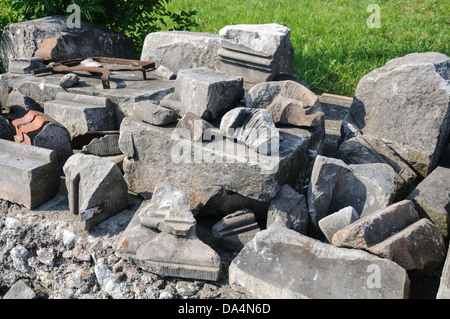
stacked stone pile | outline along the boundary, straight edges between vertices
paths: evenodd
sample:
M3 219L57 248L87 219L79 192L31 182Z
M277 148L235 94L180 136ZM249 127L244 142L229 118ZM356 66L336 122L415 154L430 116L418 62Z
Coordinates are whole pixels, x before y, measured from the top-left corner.
M82 73L29 75L30 71L50 62L34 57L48 37L56 41L50 53L52 57L89 58L79 41L87 33L104 34L103 40L122 46L123 37L87 25L68 36L59 16L10 26L4 31L0 50L9 72L0 76L0 262L0 298L282 298L402 299L418 297L418 277L434 277L434 290L425 292L429 298L449 298L448 238L450 205L450 58L440 53L411 54L391 61L362 78L352 101L338 113L347 115L336 121L329 103L339 107L340 99L325 103L301 81L292 76L293 49L288 28L275 24L225 26L217 35L185 32L158 32L147 35L140 60L156 62L156 69L147 71L146 79L139 79L131 72L111 73L111 89L103 89L97 74ZM33 41L18 60L14 49ZM49 20L60 21L53 30L49 30ZM328 130L339 121L340 132ZM108 52L122 58L125 52Z

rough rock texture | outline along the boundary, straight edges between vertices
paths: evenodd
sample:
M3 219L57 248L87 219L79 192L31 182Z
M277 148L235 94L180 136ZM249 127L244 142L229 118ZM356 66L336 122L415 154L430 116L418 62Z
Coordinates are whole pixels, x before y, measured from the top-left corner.
M414 207L414 204L410 200L405 200L394 204L380 211L358 220L334 234L332 241L334 246L363 249L381 257L390 259L398 264L407 270L418 269L420 270L426 267L433 267L442 262L445 257L445 245L443 237L438 227L433 224L430 220L424 218L419 220L419 216Z
M180 70L185 69L205 67L214 70L218 69L220 62L217 53L220 43L218 34L189 32L183 31L165 31L163 32L153 32L148 34L145 39L141 56L141 61L154 61L157 67L162 65L172 70L176 73Z
M243 77L245 82L252 83L258 83L272 80L277 74L290 74L292 70L294 51L290 39L290 29L280 25L274 23L270 24L253 24L229 25L220 30L219 34L220 38L220 48L217 54L221 60L220 70L230 74L238 75Z
M421 217L426 217L432 220L435 225L439 227L444 237L448 238L448 233L450 225L450 169L439 165L435 170L422 181L411 193L407 198L414 202L415 206Z
M118 155L122 154L118 144L119 139L120 135L118 134L106 134L105 136L98 138L94 138L89 144L82 147L82 151L85 153L100 156L107 156Z
M263 109L258 109L238 107L226 113L223 117L220 124L220 130L223 135L230 138L235 139L243 144L259 153L266 155L275 155L279 154L280 137L279 132L268 111Z
M199 117L190 112L188 112L179 120L176 127L176 131L179 136L189 140L198 141L202 141L203 139L207 139L210 134L206 131L213 129L213 125Z
M178 118L178 114L174 111L160 106L150 101L143 101L135 104L133 113L135 117L136 117L147 123L155 125L166 125L175 122Z
M174 185L166 181L156 186L151 200L142 208L143 210L140 217L140 222L142 226L155 229L178 236L190 236L195 229L196 221L192 214L190 205L186 197L185 193Z
M279 223L287 228L292 229L300 233L306 234L308 225L308 210L305 196L297 192L290 186L287 184L281 187L280 191L277 195L271 202L268 209L267 220L267 228L273 223Z
M14 139L14 131L11 126L7 120L7 119L0 115L0 139L3 139L13 141Z
M321 242L288 229L278 224L273 224L267 229L258 233L252 241L248 243L231 264L229 270L230 284L236 289L254 298L282 299L291 298L350 299L398 299L407 298L409 294L409 280L406 271L394 262L373 255L359 250L339 248Z
M386 65L371 72L363 77L356 88L354 100L350 110L351 120L364 135L372 135L384 139L420 176L425 177L436 167L439 158L445 149L450 130L450 92L450 58L443 54L435 52L415 53L389 61Z
M266 214L269 203L275 197L282 185L289 184L298 189L305 186L304 182L309 175L312 159L308 155L309 148L320 153L323 133L320 127L310 131L292 127L280 128L280 136L284 137L281 142L279 156L267 156L259 154L243 145L224 139L221 133L216 130L210 140L202 143L190 141L179 137L173 128L150 125L131 117L126 117L120 128L121 133L119 145L122 151L127 157L124 161L125 178L131 190L137 193L153 191L156 185L168 179L185 191L193 210L200 209L210 201L214 203L213 207L209 207L209 214L227 215L243 208L249 208L257 215L261 213Z
M341 160L318 155L315 160L311 177L310 185L308 189L308 206L310 221L310 231L319 232L318 222L324 217L348 206L353 206L360 216L366 216L393 203L396 189L395 184L395 172L389 165L380 163L374 164L367 164L347 165Z
M359 215L353 207L348 206L319 220L318 224L322 232L330 243L332 242L332 239L335 233L349 225L359 219Z
M59 186L59 167L56 152L46 149L38 147L26 145L10 141L0 139L0 199L6 200L26 207L31 209L43 204L55 196Z
M244 97L244 91L242 78L205 68L197 68L193 69L189 69L179 70L175 85L175 91L169 94L161 100L160 105L175 110L181 115L190 112L206 120L212 120L221 116L229 110L237 105L240 100Z
M4 30L1 38L0 47L0 55L6 70L9 70L9 60L30 59L41 45L43 40L47 38L57 38L58 44L52 52L52 57L58 61L76 58L101 56L131 59L133 50L133 43L129 38L121 34L103 27L97 26L81 20L81 28L69 28L67 24L67 18L62 16L51 16L40 19L7 25Z
M210 280L214 281L220 279L221 261L219 255L207 245L197 238L196 234L195 227L190 230L188 236L177 236L166 231L160 232L145 226L146 216L147 204L144 202L131 221L119 240L116 248L117 252L121 257L129 260L144 270L154 273L162 275L196 279ZM168 203L167 209L170 209L172 203Z
M46 67L42 58L36 57L30 57L32 58L18 60L14 59L9 61L9 68L8 72L20 74L27 74L31 73L32 70L44 68Z
M45 103L44 107L45 113L63 125L69 132L72 138L82 135L92 131L110 131L116 128L114 109L110 100L106 98L85 95L60 92L56 95L56 99Z
M127 206L127 196L128 190L127 185L117 165L107 161L97 156L78 153L69 158L64 167L64 172L66 176L66 186L69 196L69 206L71 213L79 216L79 220L80 228L88 230L100 222L124 210Z
M228 215L223 218L212 227L212 235L219 240L220 244L231 250L240 251L247 243L253 239L257 232L261 230L256 222L254 213L248 209L244 209Z
M447 255L445 263L443 268L442 275L440 279L440 283L438 293L437 291L436 299L450 299L450 255L447 251Z
M276 82L266 82L260 83L252 87L248 92L245 99L246 107L255 108L264 108L268 110L273 120L277 124L283 124L310 127L315 127L321 125L325 115L322 111L318 97L311 91L299 83L294 81L278 81Z

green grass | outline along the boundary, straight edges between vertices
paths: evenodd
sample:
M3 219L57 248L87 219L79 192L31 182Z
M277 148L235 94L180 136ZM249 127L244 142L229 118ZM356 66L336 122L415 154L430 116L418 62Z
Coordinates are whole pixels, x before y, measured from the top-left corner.
M217 1L183 0L171 0L167 6L174 11L189 10L197 10L195 19L199 26L191 31L218 33L224 26L234 24L250 24L277 23L291 28L291 38L295 51L293 75L305 81L315 93L320 94L325 92L349 96L353 96L356 86L361 78L370 71L383 65L391 59L415 52L437 51L449 55L450 13L450 0L397 0L385 1L367 0L250 0L246 1L228 0ZM369 28L366 23L372 12L367 12L368 4L378 3L381 9L381 28Z

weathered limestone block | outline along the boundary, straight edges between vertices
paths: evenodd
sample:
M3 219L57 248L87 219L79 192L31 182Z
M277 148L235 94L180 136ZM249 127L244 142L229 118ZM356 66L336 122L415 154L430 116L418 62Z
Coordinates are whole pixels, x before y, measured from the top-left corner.
M320 230L318 223L321 219L348 206L352 206L360 216L366 216L393 203L396 190L395 183L395 172L389 165L380 163L374 164L367 164L347 165L342 161L338 159L324 157L320 155L316 157L311 177L310 185L308 189L308 205L311 234L317 234Z
M267 155L278 154L279 152L280 137L279 132L268 111L264 109L258 109L239 107L233 109L225 114L222 119L220 125L220 131L224 136L235 139L240 142L259 153Z
M415 53L391 60L384 66L369 73L362 78L356 89L354 100L349 112L356 127L364 134L378 137L388 142L390 147L394 150L422 177L427 176L436 166L440 156L445 149L450 130L449 122L450 118L449 104L450 90L450 59L445 54L434 52Z
M332 243L332 239L335 233L342 229L351 224L360 218L358 214L354 208L350 206L348 206L319 220L319 226L321 230L329 242Z
M166 125L174 122L178 119L178 115L175 111L160 106L150 101L143 101L135 104L134 107L134 113L133 111L134 116L138 118L147 123L155 125Z
M107 161L97 156L79 153L70 157L63 168L66 178L66 183L69 199L69 207L72 214L79 215L80 219L80 228L87 230L108 218L126 209L128 202L128 190L127 185L117 165Z
M439 288L436 297L436 299L450 299L450 255L447 251L447 255L442 272Z
M44 107L45 113L63 125L70 132L72 139L92 131L108 131L115 130L116 126L114 109L110 100L106 98L84 95L61 92L56 95L56 99L45 103Z
M286 184L281 187L280 191L274 199L272 200L268 209L267 220L267 228L273 223L279 223L287 228L292 229L302 234L306 234L308 225L308 211L305 196L297 192L290 186Z
M307 88L299 83L291 80L286 81L265 82L257 84L251 88L246 96L246 107L255 108L263 108L268 110L275 124L283 124L310 127L315 127L321 125L325 115L322 111L318 97L311 91Z
M167 80L172 80L176 79L176 75L177 76L175 72L168 68L163 65L161 65L155 69L155 75Z
M290 74L292 70L294 52L290 37L291 32L289 28L274 23L272 24L257 24L253 25L249 24L233 25L227 26L220 30L219 34L220 38L220 47L218 54L222 63L219 69L227 73L242 76L245 82L252 83L258 83L272 80L277 74Z
M3 297L3 299L8 300L20 299L23 300L32 299L36 299L36 293L22 280L18 280L8 291Z
M220 278L221 260L217 253L196 237L195 220L190 213L189 205L183 193L173 185L169 183L159 184L155 191L156 198L148 201L143 202L119 240L116 251L121 257L129 260L144 270L161 275L215 281ZM170 191L174 191L174 199L170 198Z
M177 73L180 70L185 69L205 67L214 70L218 69L220 62L217 54L220 44L219 35L215 34L181 31L166 31L162 32L153 32L148 34L145 39L141 56L141 61L154 61L157 67L162 65L172 70Z
M26 115L28 111L32 110L42 112L43 110L39 103L38 103L33 99L23 94L16 90L13 90L9 95L6 103L5 108L9 113L9 117L16 119L22 117Z
M340 248L324 243L306 236L275 223L267 229L260 232L244 248L232 262L229 268L229 280L232 287L255 298L277 299L300 298L336 299L406 299L409 295L409 280L406 270L388 259L381 258L360 250Z
M240 100L244 97L244 91L242 78L205 68L196 68L194 69L188 69L180 70L176 80L174 92L169 94L160 101L160 105L177 111L181 116L189 112L208 121L215 119L221 116L229 110L237 105Z
M346 140L339 145L338 153L338 157L343 160L346 164L357 164L380 163L384 163L389 165L396 171L397 198L402 199L406 197L410 193L412 185L418 176L405 161L387 144L379 138L373 136L359 135L356 137Z
M33 209L43 204L55 196L59 188L60 173L56 152L46 149L38 147L26 145L6 140L0 139L0 198L27 207L25 208Z
M279 156L269 156L259 154L242 144L224 138L217 128L207 131L211 134L200 142L195 142L179 137L174 127L163 127L147 124L132 117L126 117L121 125L119 147L127 157L124 161L125 178L131 190L137 193L153 191L156 185L168 179L180 187L186 194L194 211L214 201L214 207L209 207L209 214L226 215L243 208L249 208L259 217L258 213L266 217L268 204L278 193L282 185L289 184L295 189L304 187L309 176L313 159L307 155L309 148L321 153L321 145L323 138L323 131L320 127L312 130L289 127L280 128L281 142ZM236 199L231 205L228 199Z
M69 28L67 21L67 17L61 16L52 16L34 20L11 24L5 27L0 43L0 56L7 71L9 70L9 61L13 59L18 60L32 58L41 45L44 39L49 38L57 38L57 44L52 51L52 58L59 61L77 58L101 56L131 59L133 51L133 45L131 40L127 37L119 33L103 27L94 25L85 21L81 21L80 28Z
M9 69L8 71L12 73L23 74L30 74L32 70L44 68L46 67L42 58L36 57L30 57L32 58L18 60L14 59L9 61Z
M439 227L444 237L448 238L448 234L450 225L450 168L439 166L431 172L411 193L407 198L414 202L416 208L420 216L429 218L435 225Z
M256 222L254 213L248 209L244 209L228 215L223 218L213 226L212 231L213 236L218 239L221 244L231 250L240 251L249 241L253 239L256 234L260 229L257 222Z
M79 78L77 74L73 73L68 73L61 78L60 82L60 86L64 88L68 88L74 86L74 85L79 83Z
M442 262L445 257L445 245L443 237L438 228L428 219L420 219L412 201L406 200L394 204L367 217L360 219L339 231L333 236L332 241L333 245L341 247L363 249L381 257L389 259L397 263L407 270L417 269L421 270L427 267L432 267Z
M196 221L192 214L190 205L184 192L179 189L174 185L168 182L164 182L156 186L151 200L142 208L143 212L140 217L141 225L178 236L189 236L195 229Z

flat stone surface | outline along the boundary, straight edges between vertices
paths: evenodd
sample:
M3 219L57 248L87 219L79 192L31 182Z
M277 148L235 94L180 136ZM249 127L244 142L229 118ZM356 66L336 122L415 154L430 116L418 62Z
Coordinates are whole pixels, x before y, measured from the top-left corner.
M36 294L23 280L19 280L13 285L3 297L3 299L34 299L36 298Z
M339 231L359 219L359 215L353 207L348 206L319 220L319 226L321 230L327 239L329 243L332 243L332 239L335 233Z
M267 229L258 233L252 241L247 244L237 257L233 261L229 269L229 281L234 288L254 298L280 299L303 298L336 299L399 299L408 298L409 292L409 280L406 271L394 262L381 258L360 250L340 248L324 243L288 229L278 224L273 224Z
M268 156L257 153L243 145L225 139L215 126L215 130L210 130L210 137L205 137L203 142L194 143L175 134L174 126L160 127L144 123L133 117L126 117L121 126L120 148L127 157L124 161L125 178L131 190L137 193L144 192L152 192L157 184L168 179L185 191L193 210L199 209L210 201L215 202L214 208L209 207L210 213L226 215L242 208L249 208L256 214L263 211L278 192L281 186L288 183L298 190L304 186L313 160L308 154L308 149L320 151L323 134L322 128L308 130L292 127L279 128L281 140L279 156ZM225 198L229 199L239 197L233 204L223 202ZM240 203L251 204L252 206L242 207ZM222 206L226 211L221 212Z

